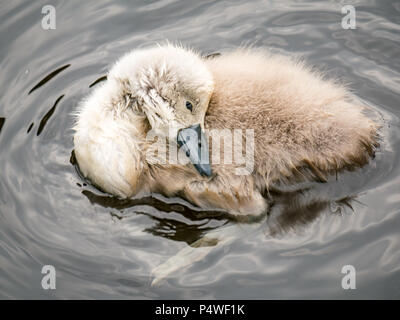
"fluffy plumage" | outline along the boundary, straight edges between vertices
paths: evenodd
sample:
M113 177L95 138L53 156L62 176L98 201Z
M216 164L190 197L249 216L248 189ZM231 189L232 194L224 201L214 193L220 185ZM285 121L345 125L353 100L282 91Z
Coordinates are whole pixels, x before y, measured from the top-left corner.
M209 208L222 208L233 214L260 214L268 209L268 201L265 197L269 189L298 180L313 180L324 181L327 175L340 170L364 165L373 154L377 144L377 125L362 113L363 108L354 101L343 85L324 79L302 63L279 55L273 55L260 50L239 50L209 59L204 59L194 52L183 48L168 45L160 47L133 51L119 60L109 73L107 81L82 102L77 112L74 141L76 156L82 173L107 192L127 198L141 192L159 192L168 196L179 195L199 206ZM191 165L161 164L147 156L154 146L145 137L150 129L165 136L173 142L166 132L167 127L183 128L198 122L207 129L254 129L254 171L248 175L236 175L237 164L212 164L213 177L202 177ZM186 100L194 101L195 111L189 114L183 105Z

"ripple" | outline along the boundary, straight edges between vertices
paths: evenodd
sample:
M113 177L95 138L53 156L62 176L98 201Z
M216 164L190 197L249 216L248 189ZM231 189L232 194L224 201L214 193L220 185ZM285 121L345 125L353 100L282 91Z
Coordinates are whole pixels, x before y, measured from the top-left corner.
M29 91L28 95L30 94L37 89L45 84L49 81L59 73L61 72L65 69L71 66L69 65L71 64L67 64L67 65L61 67L53 71L41 80L40 80L38 84L37 84Z

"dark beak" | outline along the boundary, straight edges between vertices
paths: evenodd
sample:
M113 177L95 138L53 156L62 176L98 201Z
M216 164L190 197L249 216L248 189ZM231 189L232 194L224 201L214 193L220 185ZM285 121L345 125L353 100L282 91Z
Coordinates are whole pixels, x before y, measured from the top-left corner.
M187 128L179 130L177 137L177 142L179 146L183 148L190 160L200 174L206 176L211 176L212 172L209 159L209 155L208 144L204 133L201 129L200 125L196 124Z

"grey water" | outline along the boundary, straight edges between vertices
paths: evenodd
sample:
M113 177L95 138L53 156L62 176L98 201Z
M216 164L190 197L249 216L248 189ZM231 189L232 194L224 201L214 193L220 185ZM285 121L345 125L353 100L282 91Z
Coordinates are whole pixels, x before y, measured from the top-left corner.
M400 2L395 0L335 1L174 1L10 1L0 0L0 298L5 299L328 299L400 299L400 293L400 21ZM311 191L278 195L267 220L252 225L253 232L239 232L228 245L217 245L203 258L172 274L159 286L151 286L151 271L209 232L233 226L237 223L219 215L209 215L178 198L168 199L155 194L141 199L121 200L101 192L80 176L74 163L72 131L74 108L104 77L115 60L129 50L167 40L192 47L205 54L223 52L241 46L265 47L275 52L301 56L316 68L347 83L355 95L380 115L383 136L380 148L369 164L362 169L340 174L324 184L315 184ZM341 8L346 4L354 5L356 15L356 29L343 29ZM56 271L56 289L43 290L41 283L44 265L53 265ZM344 290L342 267L352 265L356 272L356 288ZM55 29L43 29L44 5L54 5L56 16Z

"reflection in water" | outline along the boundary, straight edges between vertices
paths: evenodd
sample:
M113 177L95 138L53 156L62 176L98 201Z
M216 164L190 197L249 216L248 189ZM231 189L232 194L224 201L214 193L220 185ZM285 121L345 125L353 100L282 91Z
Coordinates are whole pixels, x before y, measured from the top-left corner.
M351 202L357 201L355 196L348 196L334 200L334 196L329 194L329 188L321 190L308 188L290 192L270 193L270 197L273 201L266 218L260 217L254 218L249 216L237 217L221 210L207 210L195 207L184 200L176 198L172 199L165 198L160 195L123 199L113 196L98 195L88 190L81 191L92 204L97 204L105 208L111 208L119 210L122 214L109 213L114 217L120 220L125 217L123 213L124 209L132 208L143 205L148 205L164 213L178 213L190 221L183 222L172 219L168 219L168 215L160 216L138 211L134 211L138 214L143 214L153 219L157 223L145 231L177 241L184 241L190 244L199 239L210 230L222 227L230 222L242 224L254 224L266 222L270 235L281 234L306 225L314 221L320 214L328 212L335 214L340 214L348 208L354 211ZM207 223L194 223L206 219L212 219L223 222L216 226L204 228Z
M54 77L59 73L69 67L72 64L67 64L55 70L48 75L37 83L29 92L28 95L30 94L37 89L42 86Z
M107 196L97 195L88 190L83 190L82 194L87 197L92 204L97 204L105 208L114 208L122 213L115 218L122 219L125 217L123 213L123 209L134 208L137 206L147 205L152 207L163 213L161 218L154 213L154 214L137 211L134 213L146 215L158 223L144 231L173 240L180 241L184 241L190 244L200 238L206 232L212 228L203 226L209 223L209 219L220 221L219 226L226 224L229 220L227 214L221 211L216 211L197 209L182 201L176 202L173 200L170 202L166 202L153 196L129 199L123 199L113 196ZM189 221L183 222L168 218L168 214L173 212L178 213Z
M351 202L356 201L355 197L347 196L339 199L335 199L334 194L329 194L329 188L320 190L316 189L307 189L291 192L284 192L273 195L274 201L274 205L271 209L267 223L269 228L269 234L273 236L279 234L281 235L285 233L307 225L315 220L323 213L327 213L340 214L346 210L346 207L354 211Z
M27 130L27 133L29 133L33 127L34 126L34 122L32 122L29 126Z
M5 118L4 117L0 117L0 133L1 133L2 128L5 122Z
M99 83L104 81L107 80L107 76L103 76L99 78L89 85L89 89L90 88L94 86Z
M53 106L44 116L41 120L37 132L37 136L39 136L43 130L47 122L53 114L55 110L57 105L64 96L64 94L63 94L56 100ZM28 127L28 134L30 130L33 124L33 122L30 127L29 129Z

